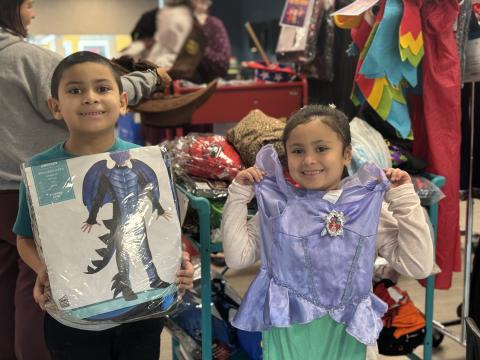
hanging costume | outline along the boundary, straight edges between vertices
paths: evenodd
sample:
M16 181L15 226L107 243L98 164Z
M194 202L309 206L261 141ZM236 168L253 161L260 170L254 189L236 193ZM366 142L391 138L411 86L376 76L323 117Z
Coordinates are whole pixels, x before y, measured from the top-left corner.
M367 163L357 174L342 181L342 193L335 205L322 198L325 192L297 189L286 182L281 164L273 147L269 144L258 153L256 166L264 170L267 174L255 189L260 211L261 241L261 269L249 289L233 322L235 327L249 331L261 331L276 327L286 327L295 324L304 324L328 315L335 321L346 325L346 331L363 344L374 344L382 327L381 317L386 310L386 305L370 291L375 254L376 234L381 206L388 182L380 168Z
M402 138L411 137L411 126L406 97L407 89L417 87L417 68L424 54L423 39L419 6L415 0L382 0L380 4L380 8L372 25L368 22L369 11L356 16L349 16L335 15L334 19L338 27L351 29L353 44L351 51L360 53L355 75L355 80L351 98L354 105L360 105L366 102L386 121L394 127Z
M442 190L447 197L439 203L436 251L436 261L442 271L436 276L435 285L437 289L447 289L451 287L452 277L452 271L461 271L459 219L459 189L461 126L460 75L460 66L454 33L452 29L458 15L459 5L457 0L431 0L424 2L421 8L422 24L425 46L425 54L422 65L422 74L423 92L422 97L412 97L411 101L412 109L412 120L414 136L413 154L427 161L427 172L445 176L446 182Z
M439 217L436 260L442 271L436 278L436 288L448 289L451 285L451 271L460 271L459 203L460 143L460 67L457 47L453 30L453 24L457 18L459 10L458 0L383 0L379 2L380 8L374 24L370 26L363 17L360 22L349 21L353 42L360 53L351 100L356 104L368 103L373 110L396 129L400 137L411 139L413 134L413 154L428 163L427 172L445 176L446 184L443 189L446 197L439 205ZM420 65L422 72L417 74L417 69ZM421 89L422 95L415 95ZM445 166L446 158L450 164Z

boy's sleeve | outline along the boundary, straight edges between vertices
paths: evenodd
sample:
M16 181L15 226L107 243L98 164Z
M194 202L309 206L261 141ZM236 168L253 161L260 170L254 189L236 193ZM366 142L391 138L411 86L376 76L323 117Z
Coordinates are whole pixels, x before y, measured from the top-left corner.
M24 237L33 237L30 215L27 199L25 186L22 180L20 184L19 193L19 206L16 221L13 228L13 232L18 235Z

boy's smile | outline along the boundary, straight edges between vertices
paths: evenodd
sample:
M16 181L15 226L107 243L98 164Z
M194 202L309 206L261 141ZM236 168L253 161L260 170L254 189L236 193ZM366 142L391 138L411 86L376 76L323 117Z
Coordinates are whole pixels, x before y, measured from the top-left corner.
M88 117L97 118L102 117L100 116L106 113L103 111L96 111L94 112L83 112L79 114L82 116L84 116Z
M110 68L102 63L86 62L69 67L63 74L59 84L58 99L51 99L53 112L57 119L64 119L68 127L71 139L90 137L98 138L103 136L111 142L114 136L116 122L120 114L124 114L126 110L127 99L125 93L120 94L118 86Z

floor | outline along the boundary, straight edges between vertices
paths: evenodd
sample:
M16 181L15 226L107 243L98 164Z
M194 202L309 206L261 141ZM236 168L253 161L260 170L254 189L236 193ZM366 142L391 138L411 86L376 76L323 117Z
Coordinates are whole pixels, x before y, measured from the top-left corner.
M434 318L436 321L443 322L457 319L456 310L458 305L462 302L463 296L463 283L464 281L463 272L453 274L453 286L448 290L436 290L434 304ZM458 360L465 359L465 348L454 340L445 337L438 348L433 349L433 359L438 360ZM241 294L245 292L256 273L257 269L256 266L248 269L240 271L229 270L226 274L226 278L235 289ZM417 281L412 279L402 278L399 283L400 287L408 292L413 301L422 310L424 306L424 298L425 294L424 289ZM160 360L168 360L172 359L171 352L171 337L167 330L162 333L162 351ZM460 225L463 230L465 227L465 212L466 202L461 202L461 214ZM475 233L480 233L480 227L479 216L477 215L473 224ZM460 337L460 326L447 327L456 337ZM392 359L404 360L408 357L394 357L380 356L379 360ZM476 200L474 208L474 214L479 214L480 210L480 201ZM415 353L421 358L423 354L423 347L419 346Z

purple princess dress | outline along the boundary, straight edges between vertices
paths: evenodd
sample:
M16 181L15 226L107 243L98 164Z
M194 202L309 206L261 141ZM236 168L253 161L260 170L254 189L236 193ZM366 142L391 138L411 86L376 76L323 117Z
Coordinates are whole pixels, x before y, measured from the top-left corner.
M341 181L342 192L335 204L323 199L325 191L298 189L286 182L278 155L270 144L261 149L256 158L256 166L264 170L266 174L264 178L255 188L260 217L261 255L261 269L246 294L233 322L234 327L248 331L263 331L273 327L287 327L293 324L305 324L328 314L335 322L346 324L346 332L365 345L374 345L382 328L381 317L387 309L387 305L372 293L371 286L375 255L376 235L383 198L389 183L381 169L370 163L364 164L355 175Z

